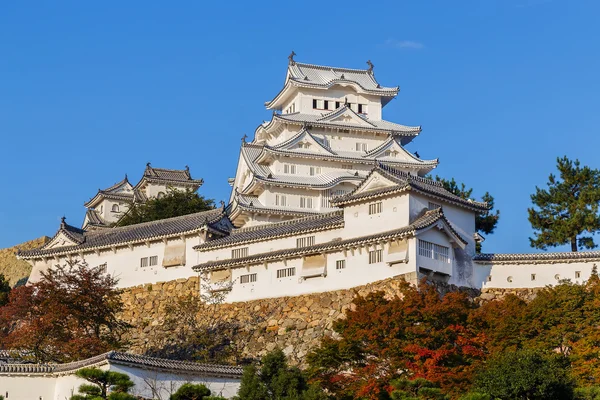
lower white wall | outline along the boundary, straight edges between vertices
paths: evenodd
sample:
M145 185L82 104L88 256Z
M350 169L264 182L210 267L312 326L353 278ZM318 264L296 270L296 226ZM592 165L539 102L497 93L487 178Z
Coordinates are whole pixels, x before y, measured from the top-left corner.
M536 288L559 284L561 280L568 279L574 283L582 283L588 280L596 263L591 261L589 262L581 261L579 262L542 263L534 264L527 263L517 264L487 264L475 262L475 267L476 275L480 281L480 287L484 289L491 288Z

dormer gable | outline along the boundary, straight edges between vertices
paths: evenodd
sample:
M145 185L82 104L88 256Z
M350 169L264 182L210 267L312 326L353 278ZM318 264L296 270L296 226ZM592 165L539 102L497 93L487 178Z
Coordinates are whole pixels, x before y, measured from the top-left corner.
M398 186L398 182L395 181L385 176L379 171L375 169L355 190L352 195L357 195L362 194L367 192L376 191L388 188L394 188Z
M320 138L310 133L310 131L304 127L294 136L286 141L272 147L278 150L301 151L320 154L335 155L336 153L328 146L326 141L324 138Z
M318 122L334 122L373 128L374 124L370 122L356 113L346 105L340 107L340 108L317 119Z
M82 243L85 241L84 230L74 227L65 223L65 217L62 217L59 229L51 240L40 249L53 249L77 245Z

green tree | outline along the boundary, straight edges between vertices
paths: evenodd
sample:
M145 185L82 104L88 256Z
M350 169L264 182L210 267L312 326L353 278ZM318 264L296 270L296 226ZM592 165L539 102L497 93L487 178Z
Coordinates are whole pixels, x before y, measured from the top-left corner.
M211 397L211 392L205 385L199 384L186 383L179 388L175 393L170 396L170 400L203 400L207 399Z
M536 193L530 196L534 206L528 209L530 223L535 231L534 238L530 238L531 247L542 249L566 244L570 244L572 252L582 248L592 249L596 247L593 237L585 234L591 235L600 230L600 217L598 213L600 198L600 171L585 166L581 167L579 160L572 161L565 157L557 159L557 168L561 178L557 178L553 173L549 177L547 190L536 187Z
M449 399L447 395L443 394L438 386L432 382L422 378L418 378L411 380L406 378L402 378L390 382L393 389L390 395L392 400L445 400Z
M492 234L497 226L500 216L500 210L494 210L495 204L494 198L488 191L482 196L481 201L485 202L489 205L489 210L476 215L475 226L476 231L486 234ZM457 196L466 199L472 198L473 188L467 188L464 183L457 183L454 178L450 180L437 176L436 175L435 180L441 183L445 189ZM481 251L480 246L478 243L477 251Z
M559 400L568 400L573 399L574 383L569 374L568 360L563 355L544 355L540 352L529 350L520 350L513 352L507 352L489 360L485 369L476 376L474 388L478 393L490 395L493 399L508 400L544 400L548 399Z
M205 198L199 195L194 191L188 190L184 191L172 189L168 189L167 194L160 198L152 198L144 203L135 203L131 204L129 209L117 223L116 226L124 226L179 216L210 210L215 208L214 200Z
M110 371L105 371L95 368L84 368L77 371L76 376L91 383L92 384L81 384L78 390L80 394L71 396L70 400L95 400L99 399L118 400L135 400L136 398L128 393L134 385L128 375L121 373Z
M264 400L268 399L281 400L319 400L328 398L319 389L313 386L309 385L306 379L298 368L288 366L284 353L280 349L276 349L262 357L260 370L253 366L246 367L243 374L239 391L236 400Z
M10 285L8 281L3 274L0 274L0 307L1 307L8 303L9 296L11 289Z

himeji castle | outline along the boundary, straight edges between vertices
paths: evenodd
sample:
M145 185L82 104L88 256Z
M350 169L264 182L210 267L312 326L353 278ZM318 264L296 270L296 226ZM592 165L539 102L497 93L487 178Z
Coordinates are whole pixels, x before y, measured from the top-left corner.
M192 179L189 171L161 170L148 165L140 182L133 187L126 179L98 193L84 205L88 208L82 229L63 221L53 238L42 248L21 252L18 256L34 265L31 280L39 279L40 271L76 259L92 267L100 267L118 278L121 288L200 275L207 284L201 290L224 292L229 302L346 289L389 278L403 278L412 282L424 276L450 284L478 288L521 288L542 287L568 278L577 283L588 279L595 262L600 261L600 252L525 254L476 254L476 241L481 240L475 229L476 214L489 210L487 204L461 198L445 190L441 184L426 177L438 164L438 159L424 160L404 148L421 134L420 126L408 126L385 120L382 109L399 93L399 88L382 86L375 77L373 64L369 61L366 69L337 68L296 62L293 51L289 58L283 88L264 106L273 112L272 119L257 126L252 139L243 137L235 177L229 180L232 190L228 205L214 210L124 227L110 227L132 202L160 196L170 187L197 190L203 180Z

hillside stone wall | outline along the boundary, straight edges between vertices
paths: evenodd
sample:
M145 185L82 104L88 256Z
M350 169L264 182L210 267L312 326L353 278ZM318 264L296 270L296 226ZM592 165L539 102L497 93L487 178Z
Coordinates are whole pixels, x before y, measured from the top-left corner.
M389 296L397 294L402 281L396 277L351 289L297 296L268 299L217 305L211 311L216 319L223 321L234 321L239 327L239 337L234 341L240 354L245 358L258 358L276 347L281 348L293 364L303 364L306 354L318 345L324 336L334 336L333 323L344 316L346 311L351 308L353 299L358 295L364 295L376 291L383 291ZM151 353L165 343L166 339L182 332L186 334L186 324L184 320L177 327L178 332L173 332L167 323L167 308L186 296L198 296L200 283L197 277L168 282L135 287L122 292L125 309L121 318L133 326L126 338L129 342L128 350L137 353ZM438 290L442 293L465 289L437 284ZM473 290L468 290L470 297L476 297L480 292Z

